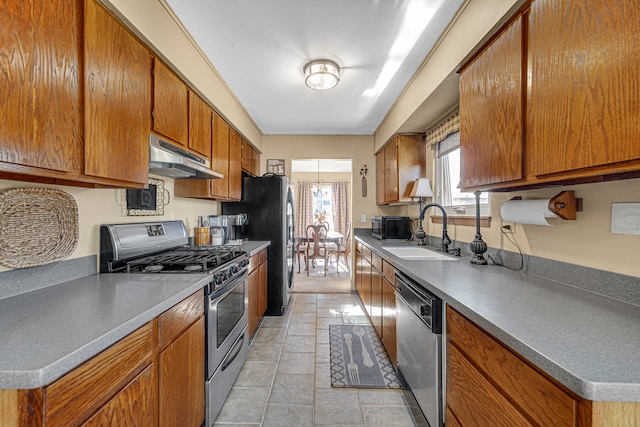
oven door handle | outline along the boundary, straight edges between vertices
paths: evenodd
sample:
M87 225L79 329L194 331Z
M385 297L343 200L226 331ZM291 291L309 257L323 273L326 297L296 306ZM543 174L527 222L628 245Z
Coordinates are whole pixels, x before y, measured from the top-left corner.
M236 342L233 348L227 356L225 360L220 369L223 371L227 369L230 366L240 353L242 349L245 337L245 333L244 331Z
M233 280L221 288L216 290L209 295L209 302L221 299L225 297L235 289L239 282L244 281L248 275L248 271L244 270L242 274L238 276Z

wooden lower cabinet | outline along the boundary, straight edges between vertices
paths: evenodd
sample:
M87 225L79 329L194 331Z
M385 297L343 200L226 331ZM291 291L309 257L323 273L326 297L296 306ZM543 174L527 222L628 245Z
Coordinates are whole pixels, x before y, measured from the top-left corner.
M382 260L380 256L374 253L371 254L372 264L371 262L370 277L371 289L370 294L368 311L371 322L379 336L383 337L382 324L382 289L383 284L382 267Z
M395 280L395 270L392 265L383 260L382 300L382 341L385 348L394 367L397 365L396 319Z
M603 426L635 425L640 408L640 402L594 402L583 399L560 384L487 333L454 309L447 305L446 424L456 426Z
M396 336L396 311L394 279L395 269L379 255L357 241L355 254L356 264L355 283L357 292L360 297L366 314L379 335L393 365L395 367L397 363Z
M204 420L204 295L200 290L100 353L54 382L42 388L26 390L0 390L0 426L5 427L40 426L77 426L81 425L100 426L176 426L199 427Z
M250 257L248 284L248 329L250 336L254 333L259 322L267 309L268 299L268 275L267 248Z
M199 426L204 418L204 354L205 319L201 316L195 324L185 331L159 355L159 367L160 373L159 390L160 426Z

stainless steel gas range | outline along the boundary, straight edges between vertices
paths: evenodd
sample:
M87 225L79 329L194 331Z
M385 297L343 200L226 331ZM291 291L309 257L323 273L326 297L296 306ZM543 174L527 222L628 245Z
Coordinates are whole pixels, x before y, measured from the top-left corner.
M247 279L249 259L239 246L207 246L193 247L188 245L187 231L182 221L164 221L137 223L102 225L100 235L100 273L153 274L184 274L203 273L211 275L211 279L205 288L205 306L206 328L204 364L205 362L205 425L209 427L214 423L247 357L248 351L248 337L247 333L248 315Z

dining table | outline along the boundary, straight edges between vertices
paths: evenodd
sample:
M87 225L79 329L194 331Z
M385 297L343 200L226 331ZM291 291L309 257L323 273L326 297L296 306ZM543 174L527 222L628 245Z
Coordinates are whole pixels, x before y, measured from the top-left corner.
M328 231L326 235L322 240L326 243L335 243L339 247L341 243L344 238L344 234L336 231ZM312 242L314 240L310 237L304 236L295 236L295 253L298 254L300 245L304 243ZM298 263L300 263L298 257ZM300 271L300 264L299 269Z

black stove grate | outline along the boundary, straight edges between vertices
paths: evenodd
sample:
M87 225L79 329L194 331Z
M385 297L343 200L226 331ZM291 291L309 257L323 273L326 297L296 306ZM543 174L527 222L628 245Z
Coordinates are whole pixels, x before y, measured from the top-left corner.
M160 272L209 272L244 254L241 250L239 246L217 246L213 247L180 248L166 252L145 256L131 260L126 263L126 272L132 272L158 273Z

